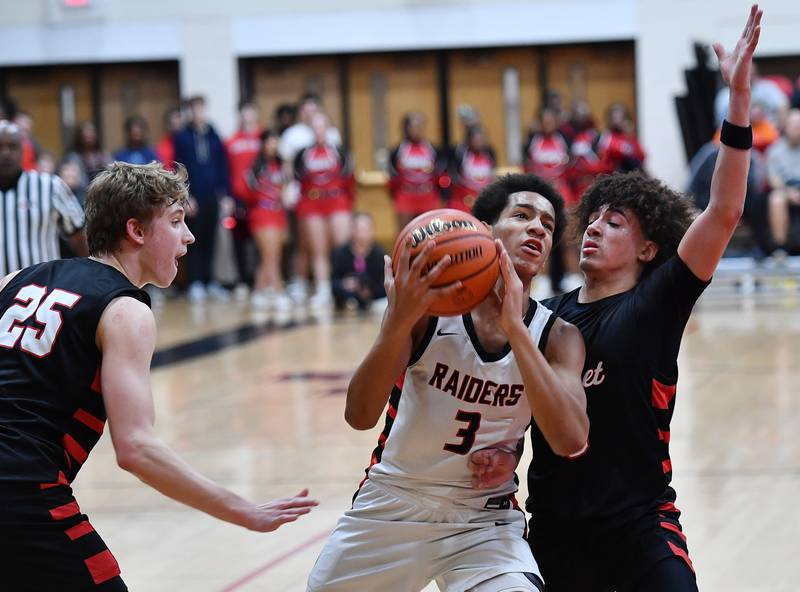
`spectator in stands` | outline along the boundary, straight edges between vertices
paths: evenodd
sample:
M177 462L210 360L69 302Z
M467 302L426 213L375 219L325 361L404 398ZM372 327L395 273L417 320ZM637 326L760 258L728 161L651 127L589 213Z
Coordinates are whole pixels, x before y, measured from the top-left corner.
M597 150L600 134L596 127L588 102L580 100L575 102L569 125L569 132L573 134L570 149L572 160L572 164L568 174L572 191L575 201L579 202L583 194L600 174L610 172L607 163L599 157Z
M51 152L47 150L42 150L38 153L36 165L36 170L42 173L53 174L56 172L57 165L55 155Z
M253 237L248 223L247 206L250 189L247 180L253 164L261 149L261 138L262 128L259 122L259 111L254 103L246 101L239 105L239 123L237 132L227 140L225 145L228 159L230 178L230 193L234 200L234 209L233 216L236 223L232 231L234 254L239 280L243 286L252 286L254 282L253 272L247 260L247 251Z
M186 167L191 196L187 224L196 239L195 246L188 253L189 298L192 303L203 303L209 296L223 300L228 298L228 292L212 279L212 272L221 202L227 198L229 183L227 160L223 144L215 130L208 122L205 98L196 95L188 101L191 119L186 128L174 135L175 159Z
M446 155L435 148L427 139L425 133L425 116L419 112L409 112L402 119L403 140L392 150L389 160L389 188L393 201L399 230L403 228L415 217L425 212L441 207L440 181L447 164Z
M156 146L156 153L159 159L168 170L174 170L175 153L174 140L174 135L183 130L185 126L185 122L182 110L178 107L171 107L165 112L163 121L164 125L164 133Z
M65 160L73 160L78 163L81 168L82 178L82 184L85 189L91 180L111 162L111 156L101 148L95 124L90 121L83 121L77 128L75 135L72 151L66 155Z
M286 287L291 298L302 303L307 297L307 282L309 257L307 243L302 226L298 222L295 209L300 196L300 187L295 175L294 166L298 153L314 144L315 138L310 122L318 113L324 113L321 98L315 93L306 93L299 99L297 107L297 121L282 132L277 150L283 162L285 180L283 200L288 212L289 230L287 252L289 260L285 266L291 279ZM326 141L330 146L341 146L341 135L335 127L328 125Z
M767 163L770 185L772 189L769 198L769 218L773 241L776 246L776 254L781 256L797 245L790 245L790 221L800 213L800 110L792 109L787 116L783 136L770 147L767 153Z
M75 196L83 208L85 203L86 191L86 187L82 185L81 170L77 162L73 161L63 161L58 168L57 174Z
M32 170L36 169L36 163L38 159L38 155L41 150L33 134L34 121L31 115L25 111L19 110L16 114L13 121L17 124L22 135L23 148L22 165L24 170Z
M246 175L248 190L248 221L259 252L260 263L255 276L254 287L251 297L251 303L254 308L264 309L287 310L291 307L291 301L284 290L280 264L282 249L286 239L287 219L281 200L283 184L283 167L278 151L279 134L272 130L265 130L260 136L260 150Z
M282 103L276 109L274 115L274 128L279 136L280 137L284 131L296 123L297 114L297 110L296 106L288 103Z
M795 83L794 91L792 96L791 105L792 109L800 109L800 78L799 76Z
M496 163L495 152L488 142L484 128L477 123L467 128L465 140L456 147L452 154L448 167L448 174L451 180L450 195L448 202L448 207L470 212L475 199L482 189L491 182L495 175Z
M766 116L774 126L780 126L789 108L789 97L781 90L780 86L770 79L759 76L757 66L754 61L751 72L751 93L753 104L760 103L765 109ZM727 111L730 92L728 86L723 86L716 95L714 105L717 125L721 125Z
M597 144L597 150L600 158L606 162L606 168L611 172L628 172L643 169L645 154L633 131L633 123L627 108L622 103L613 103L607 111L607 128L601 135Z
M765 189L767 178L767 172L763 156L753 152L748 173L746 194L742 218L749 227L760 258L766 255L772 250L772 243L767 222L767 202ZM705 210L710 201L712 177L716 166L716 161L720 149L719 138L716 137L702 147L691 160L689 178L687 185L687 192L693 199L698 209Z
M331 259L332 271L332 287L336 309L354 308L363 311L368 310L375 301L386 298L384 286L384 258L385 252L374 240L374 225L370 214L359 212L353 215L353 229L351 241L333 250Z
M300 198L296 209L297 217L308 245L316 291L309 301L311 308L323 308L329 306L331 301L330 266L331 249L346 243L350 238L350 227L354 185L352 159L346 151L330 142L327 116L318 112L311 120L311 127L314 133L315 143L298 154L294 166L295 174L300 184Z
M540 109L538 117L532 126L533 131L523 149L525 171L535 174L551 183L563 197L567 207L573 207L575 200L569 182L569 173L571 160L569 143L564 135L559 129L559 119L557 111L548 105ZM571 271L577 271L577 256L568 252L562 243L555 243L553 247L549 263L550 290L557 295L563 291L562 283L568 267ZM569 255L572 259L567 266L565 259Z
M147 121L142 117L138 115L134 115L127 118L124 123L125 146L117 150L113 156L114 160L137 165L147 164L154 161L158 161L159 159L155 151L148 143L148 128Z

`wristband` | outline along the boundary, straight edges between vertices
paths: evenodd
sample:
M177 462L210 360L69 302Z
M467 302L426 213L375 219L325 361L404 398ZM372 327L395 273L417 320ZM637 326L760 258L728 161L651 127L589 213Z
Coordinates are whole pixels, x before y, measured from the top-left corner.
M744 150L748 150L752 148L752 126L743 127L732 124L726 120L724 120L721 127L720 138L721 143L733 148Z

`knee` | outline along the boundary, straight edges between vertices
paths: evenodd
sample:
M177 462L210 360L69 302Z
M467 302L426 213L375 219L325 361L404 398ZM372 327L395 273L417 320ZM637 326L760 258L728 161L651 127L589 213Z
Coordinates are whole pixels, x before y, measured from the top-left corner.
M785 190L783 189L774 189L769 196L769 202L771 207L787 207L788 201Z

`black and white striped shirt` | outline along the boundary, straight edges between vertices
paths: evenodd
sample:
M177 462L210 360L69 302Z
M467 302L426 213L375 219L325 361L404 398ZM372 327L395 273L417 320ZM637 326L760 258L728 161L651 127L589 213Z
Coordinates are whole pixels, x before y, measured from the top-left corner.
M63 181L58 176L32 171L24 171L15 186L2 191L0 203L0 277L31 265L60 258L58 239L60 231L67 235L71 235L83 228L85 219L81 205Z

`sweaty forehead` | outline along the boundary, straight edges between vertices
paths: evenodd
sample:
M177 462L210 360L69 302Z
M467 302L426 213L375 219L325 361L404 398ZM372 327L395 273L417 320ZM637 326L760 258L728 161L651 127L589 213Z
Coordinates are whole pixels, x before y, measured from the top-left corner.
M531 208L539 212L546 213L554 217L555 211L553 206L550 201L539 193L527 191L521 191L509 195L507 207L510 209L518 206Z

